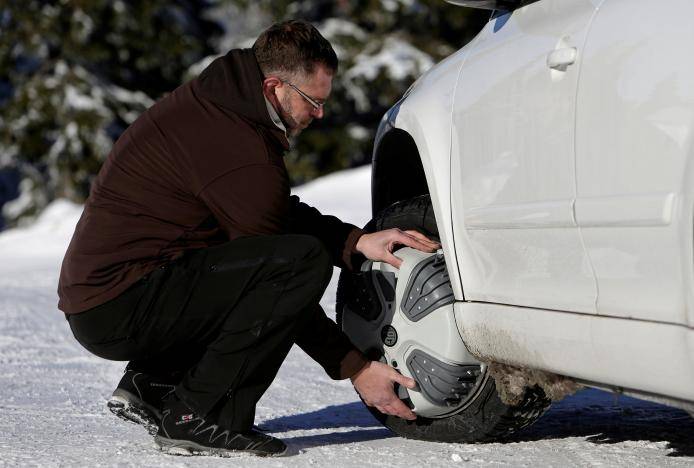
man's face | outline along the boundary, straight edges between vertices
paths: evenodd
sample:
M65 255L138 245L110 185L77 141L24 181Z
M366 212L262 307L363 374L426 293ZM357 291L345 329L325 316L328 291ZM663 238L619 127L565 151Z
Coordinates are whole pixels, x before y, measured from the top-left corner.
M278 105L276 109L286 128L289 136L295 137L312 122L314 118L323 118L324 112L322 106L317 109L300 93L303 93L315 102L321 104L325 102L330 95L333 75L328 69L321 65L317 65L312 75L303 78L299 78L295 81L281 81L275 89Z

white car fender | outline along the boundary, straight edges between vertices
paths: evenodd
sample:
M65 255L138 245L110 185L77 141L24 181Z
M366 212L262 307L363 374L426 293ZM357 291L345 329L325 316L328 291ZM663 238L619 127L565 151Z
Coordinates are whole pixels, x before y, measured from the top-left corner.
M468 51L474 44L474 39L468 45L439 63L418 79L401 105L393 126L406 132L413 138L419 153L429 189L447 265L456 300L464 300L462 284L456 259L451 216L450 180L451 121L453 103L458 77Z

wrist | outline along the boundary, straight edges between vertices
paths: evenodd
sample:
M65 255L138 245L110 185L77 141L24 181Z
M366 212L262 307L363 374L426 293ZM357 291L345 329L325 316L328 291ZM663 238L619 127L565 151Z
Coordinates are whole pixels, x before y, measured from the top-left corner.
M359 253L363 254L363 245L367 234L366 233L362 233L357 239L356 243L354 245L354 250Z
M369 368L372 361L368 360L365 360L364 364L351 376L350 377L350 381L354 384L355 380L359 378L359 376L361 376L365 370Z

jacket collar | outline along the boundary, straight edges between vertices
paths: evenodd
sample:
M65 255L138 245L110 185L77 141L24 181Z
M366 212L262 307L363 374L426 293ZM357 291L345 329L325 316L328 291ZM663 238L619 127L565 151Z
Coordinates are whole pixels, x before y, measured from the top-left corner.
M199 92L201 96L223 109L233 112L260 126L265 127L285 150L289 149L289 142L286 135L286 129L277 125L269 109L275 110L271 105L268 107L262 88L263 77L252 49L233 49L225 55L214 60L197 78ZM279 116L274 112L280 123Z

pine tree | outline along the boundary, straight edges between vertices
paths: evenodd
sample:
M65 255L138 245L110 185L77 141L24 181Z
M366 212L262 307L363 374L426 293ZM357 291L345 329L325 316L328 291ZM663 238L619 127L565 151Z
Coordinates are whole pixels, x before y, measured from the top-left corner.
M203 17L203 12L210 6L207 1L185 0L168 1L80 0L63 1L37 0L10 1L0 8L0 105L0 168L15 167L21 172L20 198L4 207L3 212L11 224L35 214L53 198L64 197L80 202L86 198L92 180L115 140L130 123L159 97L179 85L186 70L193 64L212 52L210 41L221 32L219 26Z

